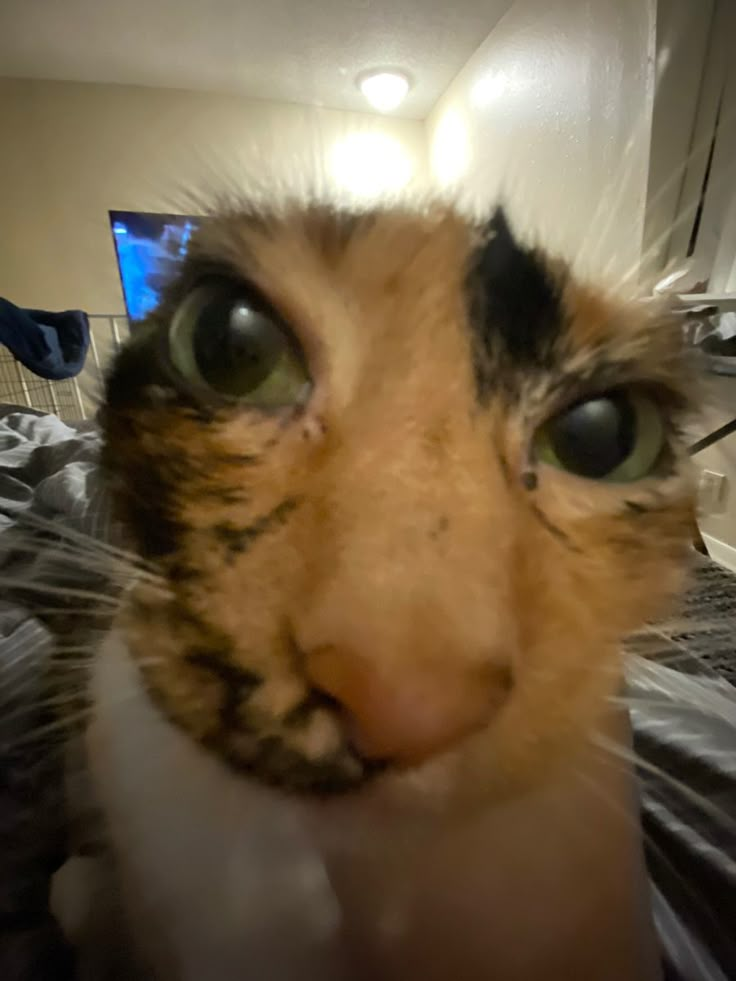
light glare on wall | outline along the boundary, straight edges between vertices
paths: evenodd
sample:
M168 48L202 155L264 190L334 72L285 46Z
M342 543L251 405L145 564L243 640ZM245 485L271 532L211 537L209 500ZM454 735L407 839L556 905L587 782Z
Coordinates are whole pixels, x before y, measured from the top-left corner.
M509 78L504 70L490 72L481 78L471 88L471 100L476 107L483 108L500 98L505 94L509 86Z
M397 108L404 100L411 86L408 77L400 72L383 70L364 74L358 77L357 83L363 95L372 107L381 112L389 112Z
M431 154L433 172L440 185L446 187L455 184L466 174L470 160L470 148L467 127L464 119L456 109L448 109L440 119L434 131Z
M384 133L376 132L361 132L351 134L335 144L331 157L332 176L341 188L358 197L369 198L400 190L408 183L412 176L412 164L405 150L397 140Z

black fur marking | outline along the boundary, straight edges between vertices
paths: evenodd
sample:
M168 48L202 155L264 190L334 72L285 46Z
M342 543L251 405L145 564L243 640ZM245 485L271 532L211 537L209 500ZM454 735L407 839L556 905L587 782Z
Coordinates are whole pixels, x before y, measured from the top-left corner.
M387 769L384 763L360 759L347 753L319 761L309 761L273 738L260 742L253 758L246 759L225 742L208 740L206 746L224 761L234 772L253 777L284 790L324 797L329 797L356 790ZM349 767L345 765L348 760L352 763Z
M167 571L168 578L173 582L183 583L193 581L199 579L202 574L196 567L190 566L180 562L174 562L168 566Z
M527 470L521 474L521 482L524 489L530 492L536 490L538 483L538 476L536 472L532 470Z
M501 450L497 450L497 458L501 472L507 487L511 487L512 484L511 473L508 461Z
M347 745L331 755L318 760L308 759L290 747L277 735L259 736L258 731L244 728L242 716L243 702L264 680L256 674L230 663L228 647L214 647L191 648L185 658L191 665L211 675L221 683L222 701L216 725L205 734L197 737L197 742L237 774L244 775L289 792L309 794L317 796L332 796L356 790L387 769L386 761L364 759ZM187 731L187 723L162 691L148 683L152 699L164 717L174 725ZM314 708L333 704L328 696L315 691L302 702L306 721ZM298 726L300 713L297 705L294 724Z
M235 725L227 728L222 724L228 717L218 719L218 727L197 740L200 745L220 760L232 771L289 792L310 794L324 797L337 795L356 790L373 778L386 770L386 762L363 759L347 748L330 757L317 761L309 760L272 737L259 739L257 733L245 734L231 702L226 711L236 715ZM187 731L186 723L156 688L150 687L151 696L161 712L172 724ZM213 670L216 675L221 662L217 653L210 651L194 652L196 665L207 671L212 664L210 655L219 666ZM243 735L250 736L247 753L233 741L234 736L242 742ZM198 665L195 658L204 653L206 663Z
M212 529L216 539L230 551L242 551L244 547L243 542L244 530L226 523L217 523Z
M170 380L163 368L157 351L159 340L157 327L152 324L144 324L135 329L130 340L116 357L105 384L105 405L113 410L129 408L139 408L144 393L152 388L170 388Z
M125 504L130 522L134 528L140 552L143 558L154 560L164 558L176 552L185 529L183 524L176 519L171 492L171 485L152 469L145 469L141 474L131 473L126 487Z
M449 519L446 515L442 515L435 523L430 532L430 538L433 540L437 540L445 533L446 533L449 527Z
M293 510L298 506L299 500L295 498L286 498L269 512L258 518L245 528L238 528L230 524L222 523L215 525L211 530L219 542L223 544L231 557L244 552L262 535L282 525Z
M253 672L233 664L228 659L227 651L195 650L187 653L186 658L187 662L216 676L221 683L222 693L219 715L220 732L224 734L239 727L239 711L242 704L263 681L262 677Z
M478 395L482 402L487 399L502 374L507 385L506 371L537 369L549 370L552 366L554 348L564 326L559 287L551 278L539 256L532 250L524 248L515 241L503 210L498 208L485 229L485 243L474 255L468 278L471 329L473 333L474 365Z
M570 539L568 535L561 529L552 523L544 512L534 502L530 505L532 513L542 526L567 547L572 551L578 553L581 551Z
M212 628L196 613L183 603L177 603L175 608L177 619L189 625L202 634L207 634L212 637L213 632ZM213 644L212 648L219 646Z
M629 500L625 500L625 505L627 512L636 516L648 513L650 509L643 505L637 502Z

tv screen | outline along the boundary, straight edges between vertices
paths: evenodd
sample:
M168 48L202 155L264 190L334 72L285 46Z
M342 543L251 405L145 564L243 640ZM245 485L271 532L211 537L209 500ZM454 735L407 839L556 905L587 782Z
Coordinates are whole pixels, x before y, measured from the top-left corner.
M131 322L142 320L157 305L163 288L171 277L174 266L185 253L191 235L202 219L192 216L188 216L122 211L110 211L109 215L127 314Z

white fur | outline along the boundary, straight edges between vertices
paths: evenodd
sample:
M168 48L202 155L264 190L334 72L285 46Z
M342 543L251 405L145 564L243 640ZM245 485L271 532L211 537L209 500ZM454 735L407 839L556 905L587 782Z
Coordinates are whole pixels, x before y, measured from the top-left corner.
M109 823L135 931L150 956L174 965L177 977L191 981L267 978L331 979L340 977L333 947L339 923L338 905L326 877L323 861L310 841L297 807L286 798L233 775L160 716L150 703L120 638L112 633L96 661L92 688L95 710L88 743L94 781Z
M324 803L294 798L233 773L164 718L151 703L120 634L111 632L95 660L91 688L94 710L87 741L93 783L109 827L120 870L131 927L146 955L168 981L233 981L247 977L329 981L356 976L343 963L341 948L346 917L358 922L357 930L379 947L395 935L414 900L408 887L445 831L444 808L447 767L428 766L422 774L382 781L377 788ZM356 927L347 923L354 941Z

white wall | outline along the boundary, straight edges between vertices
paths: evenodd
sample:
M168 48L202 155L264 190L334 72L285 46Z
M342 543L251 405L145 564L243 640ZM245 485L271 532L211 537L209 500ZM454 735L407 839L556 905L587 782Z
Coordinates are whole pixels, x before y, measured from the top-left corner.
M429 119L432 169L437 182L449 188L460 181L473 200L485 204L503 194L511 207L512 219L541 236L542 241L571 258L577 258L583 271L600 269L610 261L611 274L618 276L632 267L641 255L654 84L654 0L517 0L442 97Z
M209 94L118 86L0 80L0 294L21 305L52 309L80 307L91 312L122 313L123 305L107 214L109 209L186 212L192 208L190 194L282 182L298 187L319 184L361 195L415 185L421 187L426 181L426 145L423 123Z

